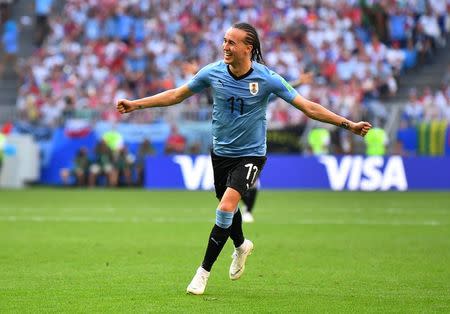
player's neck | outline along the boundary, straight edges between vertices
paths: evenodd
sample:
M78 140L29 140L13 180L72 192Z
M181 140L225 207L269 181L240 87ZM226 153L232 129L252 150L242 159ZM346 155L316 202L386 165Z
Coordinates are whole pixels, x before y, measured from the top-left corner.
M232 72L234 76L239 77L244 75L249 72L252 66L252 64L251 60L249 60L243 63L237 64L234 65L230 64L229 63L229 68L231 72Z

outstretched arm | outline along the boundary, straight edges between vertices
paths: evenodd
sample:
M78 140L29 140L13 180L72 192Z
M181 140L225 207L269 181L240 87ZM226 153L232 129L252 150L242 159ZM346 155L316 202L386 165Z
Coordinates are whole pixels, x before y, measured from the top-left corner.
M369 122L361 121L356 123L336 114L322 106L314 102L310 101L306 99L300 95L298 95L293 99L292 103L294 106L302 111L309 117L316 120L323 122L329 123L349 130L355 134L365 136L372 126Z
M168 90L152 96L147 97L134 100L120 99L117 103L116 107L118 111L122 114L131 112L138 109L142 109L156 107L162 107L169 106L177 104L181 102L185 99L195 94L188 88L187 84L180 87L173 89Z
M314 73L310 71L311 72L302 72L299 79L298 79L294 81L290 81L289 83L293 88L297 88L299 86L303 84L311 84L314 78Z

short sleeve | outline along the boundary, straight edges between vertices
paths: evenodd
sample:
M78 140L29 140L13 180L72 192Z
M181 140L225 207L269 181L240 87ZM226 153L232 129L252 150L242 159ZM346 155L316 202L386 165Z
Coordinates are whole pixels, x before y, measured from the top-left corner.
M293 99L298 95L297 91L283 78L278 74L272 71L270 73L271 77L270 82L272 90L273 93L284 100L289 103L292 103Z
M210 78L209 80L211 70L214 64L210 64L200 69L202 70L198 71L196 75L187 83L188 87L192 92L197 93L206 88L210 86Z

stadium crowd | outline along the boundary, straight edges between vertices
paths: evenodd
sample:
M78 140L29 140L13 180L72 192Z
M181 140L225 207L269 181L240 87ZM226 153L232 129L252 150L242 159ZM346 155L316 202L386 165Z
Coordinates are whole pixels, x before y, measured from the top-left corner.
M131 98L142 97L184 83L201 66L221 58L221 33L234 22L245 19L260 29L267 64L288 80L296 80L303 70L313 70L316 75L315 83L301 87L301 93L354 120L381 94L395 94L397 87L396 78L404 69L414 66L418 58L425 63L436 46L444 44L447 9L444 1L432 1L425 7L422 1L379 1L370 6L361 6L352 1L323 1L320 6L305 6L309 1L261 1L256 7L254 1L162 1L68 0L62 15L50 15L49 20L51 33L28 61L22 64L22 84L18 105L26 120L42 119L43 123L50 126L57 124L60 118L83 110L100 119L119 119L112 105L115 99L124 97ZM193 111L199 111L203 105L209 107L209 102L202 96L190 98L187 107ZM289 111L288 115L276 114L271 117L285 123L297 123L303 119ZM152 111L124 118L139 122L151 122L154 117ZM284 106L279 103L273 105L273 112ZM68 105L67 97L73 99Z
M430 122L438 120L450 122L450 65L449 63L447 71L443 77L441 85L439 89L433 90L429 87L425 87L423 91L419 91L415 89L411 89L409 93L409 98L403 110L402 118L407 126L414 126L418 123L423 122Z
M32 57L20 63L21 86L17 102L20 113L18 128L50 130L71 118L82 118L91 121L103 120L148 123L161 120L172 121L180 118L191 120L209 120L211 96L205 93L189 98L184 105L166 111L163 116L159 110L148 110L120 117L113 105L118 98L139 98L183 84L202 66L221 58L221 34L236 21L246 20L259 28L266 64L288 80L295 80L306 71L314 72L315 81L298 87L301 94L352 120L364 119L384 121L389 113L379 100L397 93L399 76L418 63L431 63L437 47L446 45L446 35L449 30L449 7L445 0L369 1L342 0L316 1L285 1L223 0L217 1L83 0L67 0L62 14L49 14L48 21L50 31L44 40L36 42L36 49ZM304 125L307 118L279 99L270 103L268 113L269 127L282 128L287 126ZM449 103L447 83L446 97L436 96L440 101Z
M450 129L448 126L450 122L450 63L441 81L440 87L434 90L427 85L422 91L414 88L409 91L409 98L403 108L400 121L399 127L397 131L395 144L393 147L393 153L406 156L425 155L437 156L450 154Z

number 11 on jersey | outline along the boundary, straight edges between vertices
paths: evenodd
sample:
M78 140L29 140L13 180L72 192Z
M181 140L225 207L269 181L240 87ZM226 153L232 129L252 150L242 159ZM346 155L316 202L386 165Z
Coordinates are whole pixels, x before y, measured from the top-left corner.
M236 103L239 103L240 107L240 115L242 115L244 110L244 101L243 99L239 97L235 99L236 98L233 96L229 98L228 97L227 101L230 102L231 107L231 111L233 114L235 106L235 101L236 99Z

